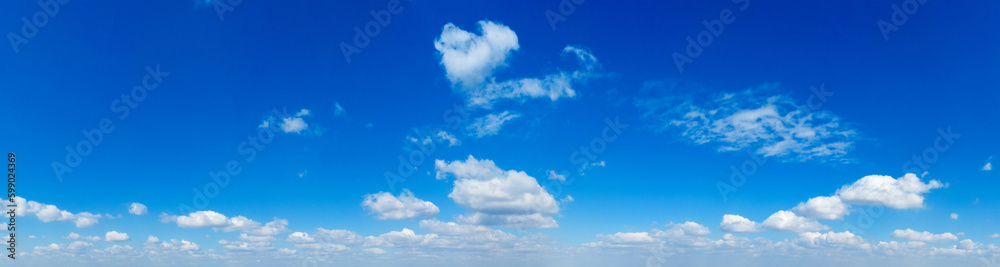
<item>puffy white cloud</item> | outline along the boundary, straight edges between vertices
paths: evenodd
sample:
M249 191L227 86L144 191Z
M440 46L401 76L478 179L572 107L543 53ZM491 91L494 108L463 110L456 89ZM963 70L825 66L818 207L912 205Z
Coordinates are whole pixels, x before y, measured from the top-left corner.
M310 237L308 233L300 232L296 232L289 234L289 235L286 241L292 243L314 243L316 242L315 238Z
M469 135L477 138L481 138L487 136L496 135L505 123L521 116L517 114L513 114L508 111L502 111L504 112L485 115L485 116L473 119L471 123L465 128L470 132Z
M735 93L714 93L708 96L692 95L681 96L673 95L664 97L652 96L636 100L636 106L644 110L643 118L652 122L659 131L677 130L681 136L699 145L714 144L719 151L732 151L748 149L759 155L797 161L815 160L824 161L849 161L846 156L853 147L857 136L854 129L841 124L839 117L827 111L819 111L806 104L800 104L787 95L774 93L780 87L775 84L766 84L759 87ZM661 82L646 82L642 92L669 92L679 90L678 85ZM709 99L706 101L697 101L691 99Z
M846 185L837 190L837 194L844 202L861 205L881 205L897 209L919 208L923 207L924 193L928 192L932 189L944 187L944 184L936 180L931 180L927 183L923 183L915 174L909 173L900 178L896 179L889 176L881 175L870 175L864 177L850 185Z
M574 97L576 92L572 87L572 83L587 81L600 66L596 58L588 51L579 47L567 46L563 49L562 54L578 60L581 69L573 72L560 71L546 75L540 78L525 78L497 81L493 73L506 65L511 52L519 49L517 35L506 26L490 21L479 21L480 35L465 31L450 23L445 26L441 34L435 41L435 47L440 53L446 75L456 89L468 96L470 105L488 108L498 99L548 98L553 101L563 97Z
M902 230L896 229L889 235L894 238L904 239L912 241L916 241L936 243L948 242L957 241L958 237L951 233L933 234L927 231L919 232L908 228L909 229Z
M130 205L129 212L131 214L138 215L142 215L147 214L147 207L143 204L135 202Z
M814 220L796 215L794 212L782 210L773 214L764 221L761 225L769 229L782 232L791 232L796 233L809 232L824 231L830 228L819 223Z
M377 214L377 218L381 220L395 220L404 219L427 218L433 217L439 213L439 208L430 202L416 198L413 193L404 188L399 197L395 197L391 193L385 192L365 195L362 204L367 210Z
M720 225L720 229L725 232L742 233L755 233L764 231L761 225L746 218L739 215L724 214L722 221Z
M105 237L105 241L112 242L121 242L130 240L130 239L127 233L123 233L115 231L110 231L106 233Z
M73 213L59 209L58 206L45 204L33 201L28 201L20 197L14 197L15 203L20 208L16 210L18 216L34 215L40 220L46 223L56 221L73 222L77 228L82 228L91 227L97 225L102 215L87 212ZM10 201L5 199L4 202Z
M951 219L956 220L960 217L959 216L957 213L951 213L950 216Z
M840 197L836 196L824 197L822 196L809 199L806 203L800 203L791 210L796 214L808 217L830 220L838 220L843 219L844 216L850 213L847 205L841 201Z
M434 45L441 55L441 63L444 67L448 78L456 87L471 88L477 87L493 74L494 70L507 64L507 58L511 52L519 49L517 35L505 25L485 20L477 22L481 35L465 31L450 23L445 25L440 36L435 41Z
M196 211L184 216L170 216L165 214L161 215L161 222L175 222L179 227L186 228L205 228L209 227L216 231L226 232L241 231L254 235L269 236L277 235L288 231L287 226L289 221L276 218L272 221L262 226L257 222L243 216L228 217L215 211L205 210L207 211Z
M554 228L558 226L552 216L558 213L560 209L552 195L539 185L536 179L521 171L508 170L504 171L500 169L490 160L477 160L471 155L464 161L445 162L441 160L435 161L436 175L439 179L446 177L450 174L456 178L453 189L449 196L455 203L475 213L465 216L459 216L458 220L471 224L520 228Z

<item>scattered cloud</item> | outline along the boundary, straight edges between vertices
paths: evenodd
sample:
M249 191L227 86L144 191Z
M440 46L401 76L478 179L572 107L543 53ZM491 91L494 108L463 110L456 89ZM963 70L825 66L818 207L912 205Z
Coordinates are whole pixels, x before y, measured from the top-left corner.
M58 208L57 206L40 203L33 201L28 201L20 197L14 197L15 203L20 208L16 210L18 216L25 216L34 214L39 220L46 223L55 221L72 222L79 228L85 228L97 225L103 216L99 214L93 214L88 212L72 213ZM4 202L10 202L5 199Z
M412 192L404 188L398 198L387 192L381 192L374 194L365 195L362 204L363 207L373 213L377 214L376 218L380 220L394 220L405 219L428 218L433 217L439 213L439 208L430 202L416 198Z
M958 237L951 233L933 234L926 231L920 232L907 228L909 229L902 230L896 229L889 235L894 238L904 239L912 241L916 241L936 243L948 242L957 241Z
M722 221L720 225L720 230L725 232L740 233L755 233L764 231L763 227L759 224L739 215L724 214Z
M135 202L130 205L129 212L131 214L138 215L142 215L147 214L147 207L143 204Z
M677 85L660 81L652 81L645 84L642 90L652 96L636 100L636 106L643 110L642 117L652 123L652 128L657 131L678 131L681 136L695 144L716 146L718 151L735 151L748 149L753 153L767 157L779 158L784 161L805 161L809 160L847 162L851 161L847 156L858 136L854 129L841 123L841 118L828 111L816 110L805 104L798 103L788 95L776 93L779 89L778 84L767 84L739 92L714 93L707 96L693 95L674 95L659 97L654 95L683 90L697 90L693 88L681 88Z
M504 111L499 113L489 114L482 117L475 118L466 128L470 133L468 134L477 138L481 138L487 136L496 135L504 124L521 116L508 111Z
M458 161L446 162L442 160L435 160L436 177L441 180L451 176L455 178L453 191L448 195L454 202L474 213L459 216L459 221L477 225L497 226L515 228L553 228L557 227L556 221L552 218L560 209L555 199L543 188L539 185L536 179L521 171L509 170L505 171L499 168L490 160L479 160L470 155L465 161Z
M900 178L896 179L889 176L881 175L870 175L864 177L850 185L845 185L837 191L837 195L846 203L861 205L880 205L898 209L922 208L924 197L922 194L927 193L932 189L944 187L945 185L936 180L931 180L925 184L915 174L909 173Z
M951 213L950 216L951 219L956 220L960 217L959 216L957 213Z
M826 197L820 197L810 198L806 203L800 203L791 210L796 214L799 214L803 216L828 220L840 220L846 215L850 213L850 211L847 205L841 201L840 197L836 196Z
M789 232L798 233L823 231L830 229L826 226L819 223L814 220L796 215L794 212L781 210L773 214L764 221L761 225L772 230L782 232Z
M262 226L261 223L254 221L243 216L228 217L215 211L205 210L207 211L197 211L184 216L173 216L165 214L160 215L162 223L175 222L178 227L187 228L211 228L215 231L222 232L242 231L242 232L255 235L276 235L287 232L287 220L275 218L273 221Z
M118 242L129 241L130 239L127 233L122 233L115 231L110 231L106 233L105 237L105 241L110 242Z

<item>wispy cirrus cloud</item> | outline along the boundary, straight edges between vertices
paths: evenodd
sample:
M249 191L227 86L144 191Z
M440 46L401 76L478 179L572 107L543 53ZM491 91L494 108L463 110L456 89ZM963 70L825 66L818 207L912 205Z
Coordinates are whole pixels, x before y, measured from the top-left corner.
M767 84L737 92L699 94L686 91L701 91L697 88L681 88L679 84L660 81L650 81L645 84L642 90L648 96L636 98L635 105L643 112L642 116L654 131L677 133L683 139L699 145L710 145L721 151L749 150L762 156L778 158L784 161L820 161L847 162L852 161L848 155L858 138L855 128L843 124L840 117L828 111L816 110L779 91L780 86L776 84Z

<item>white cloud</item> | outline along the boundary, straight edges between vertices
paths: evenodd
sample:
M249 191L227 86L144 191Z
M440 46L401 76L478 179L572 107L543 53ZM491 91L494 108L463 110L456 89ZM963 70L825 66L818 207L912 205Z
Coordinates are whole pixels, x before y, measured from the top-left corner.
M791 232L796 233L809 232L824 231L829 229L829 227L822 225L814 220L799 216L792 212L782 210L773 214L764 221L761 225L769 229L782 232Z
M332 230L328 230L321 228L317 228L317 231L313 234L315 235L315 239L330 242L345 244L351 245L360 244L365 241L365 238L354 232L347 230L338 229Z
M253 242L235 241L221 240L217 242L224 248L231 251L250 252L270 251L276 248L269 242L264 241L262 242Z
M879 175L870 175L864 177L850 185L846 185L837 191L837 195L845 202L853 204L864 205L882 205L897 209L919 208L923 207L924 193L928 192L932 189L944 187L942 183L936 180L932 180L925 184L915 174L909 173L898 179L895 179L889 176Z
M93 248L95 246L91 243L90 243L82 241L75 241L66 247L67 250L72 251L83 251L87 249Z
M384 254L388 253L384 250L379 248L365 248L367 249L363 249L363 251L368 253L380 255L380 254Z
M659 241L651 236L650 236L648 232L635 232L625 233L620 232L610 235L597 235L602 241L613 244L646 243L653 243Z
M488 227L478 225L458 224L454 222L443 222L436 220L423 220L419 222L420 228L436 233L444 235L467 235L475 233L479 233L492 231L492 229Z
M989 171L992 170L991 159L992 161L992 157L993 156L989 157L986 163L982 168L981 170L985 171Z
M385 192L365 195L362 204L367 210L377 214L377 218L381 220L395 220L404 219L427 218L433 217L439 213L439 208L430 202L416 198L413 193L404 188L399 197L395 197L391 193Z
M496 135L502 127L502 126L508 122L521 116L517 114L513 114L508 111L504 111L500 113L488 114L482 117L476 118L465 128L470 131L469 135L477 138L481 138L487 136Z
M478 24L481 35L465 31L450 23L444 26L441 34L435 41L435 47L441 55L441 63L452 86L468 96L470 105L488 108L499 99L541 98L546 97L553 101L563 97L575 97L576 91L571 87L572 83L586 81L600 65L595 57L588 50L568 45L562 51L563 55L572 57L578 61L581 69L573 72L559 71L540 78L525 78L497 81L493 73L506 65L511 52L519 49L517 35L509 27L490 21L480 21Z
M828 220L840 220L846 215L850 213L848 206L841 201L840 197L836 196L826 197L821 197L810 198L808 201L804 203L800 202L797 206L792 209L793 212L803 216Z
M346 110L338 103L340 102L335 102L334 105L334 115L337 116L346 116Z
M14 197L15 203L20 208L16 210L18 216L34 215L40 220L46 223L56 221L73 222L77 228L82 228L91 227L97 225L102 215L87 212L73 213L59 209L58 206L45 204L33 201L28 201L20 197ZM2 200L7 203L10 200Z
M904 239L912 241L916 241L936 243L950 242L959 240L957 236L951 233L933 234L927 231L919 232L908 228L909 229L902 230L896 229L889 235L894 238Z
M142 215L147 214L147 208L144 204L138 203L137 202L131 204L129 209L129 213L131 214L138 215Z
M302 109L293 114L292 116L276 118L273 116L264 119L258 127L261 128L268 128L276 125L283 133L291 133L302 134L309 126L309 124L305 122L304 117L312 115L311 111L307 109Z
M811 232L799 233L800 237L796 240L799 244L810 247L830 247L851 248L868 250L871 246L863 238L848 231L843 232L829 232L825 233Z
M477 160L471 155L464 161L455 161L447 163L439 159L435 163L436 175L438 179L446 178L449 174L455 177L454 187L449 197L462 207L475 213L458 217L459 221L478 225L531 228L554 228L558 226L552 216L558 213L560 209L555 199L543 188L539 185L536 179L521 171L510 170L506 171L501 170L490 160Z
M725 232L742 233L755 233L764 231L760 224L759 224L739 215L724 214L722 221L720 225L720 229Z
M827 111L818 111L783 94L771 94L779 88L774 84L766 84L760 87L735 93L718 93L708 96L687 96L650 97L636 101L636 106L644 110L643 117L655 124L656 129L662 131L676 129L685 138L699 145L714 144L719 151L732 151L748 149L759 155L787 160L850 161L847 157L848 152L853 149L857 135L852 128L841 124L839 117ZM660 82L646 82L643 92L667 92L679 90L677 85ZM707 102L691 100L708 98Z
M101 238L97 236L82 236L76 233L72 232L67 235L68 236L63 237L64 239L73 240L82 240L97 241L101 240Z
M240 231L254 235L268 236L277 235L287 231L288 220L275 218L273 221L261 226L261 223L252 220L243 216L228 217L214 211L206 210L208 211L197 211L185 216L170 216L165 214L161 215L161 222L176 222L178 227L187 228L211 228L215 231L227 232Z
M298 117L290 117L288 118L283 118L280 126L282 130L286 133L300 133L308 127L308 123L307 125L302 118Z
M310 110L306 109L301 109L301 110L295 113L294 116L296 117L300 117L304 116L311 115L311 114ZM338 111L343 109L339 107L339 103L335 103L335 106L339 108Z
M566 179L567 175L563 174L559 174L552 170L551 169L548 173L548 179L551 180L566 181Z
M288 235L287 242L294 243L314 243L316 242L315 238L310 237L308 233L300 232L295 232Z
M436 134L440 140L448 141L449 147L460 145L461 143L455 136L447 132L442 130L443 131L440 131Z
M519 49L517 35L506 26L486 20L477 22L481 35L465 31L450 23L445 25L440 36L435 41L434 45L441 55L441 63L444 67L448 78L456 87L471 88L477 87L493 74L494 70L507 64L507 58L511 52Z
M272 236L265 236L249 235L245 233L241 233L239 237L240 240L250 242L270 242L275 240L276 239Z
M957 213L951 213L950 216L951 219L956 220L960 217L959 216Z
M1000 238L1000 233L995 233L989 236L991 238Z
M127 233L122 233L115 231L110 231L106 233L105 237L105 241L112 242L121 242L130 240L130 239Z

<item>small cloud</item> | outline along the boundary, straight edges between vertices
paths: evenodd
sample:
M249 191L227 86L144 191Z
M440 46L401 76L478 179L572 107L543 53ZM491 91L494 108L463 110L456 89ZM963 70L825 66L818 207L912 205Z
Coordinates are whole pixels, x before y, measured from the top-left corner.
M338 103L340 102L335 102L334 105L334 110L335 108L334 115L337 116L346 116L346 110Z
M310 111L307 109L301 109L301 110L297 112L294 116L296 117L300 117L310 115Z
M951 219L956 220L958 219L959 215L956 213L951 213L950 216Z
M130 240L129 236L125 233L121 233L116 231L110 231L108 232L107 232L105 237L105 241L112 242L121 242Z
M990 157L989 157L986 163L982 168L983 171L988 171L992 170L991 161L992 160L992 156Z
M147 207L143 204L135 202L130 205L129 212L131 214L138 215L142 215L147 214Z
M605 161L601 161L599 162L595 162L590 164L590 166L596 166L605 167L606 165Z
M548 173L548 179L551 180L566 181L566 179L567 175L563 174L556 173L555 171L551 170Z
M308 172L309 171L305 170L299 173L298 174L299 177L301 178L305 176Z
M995 233L989 236L991 238L1000 238L1000 233Z

